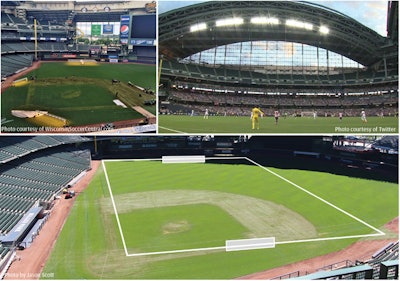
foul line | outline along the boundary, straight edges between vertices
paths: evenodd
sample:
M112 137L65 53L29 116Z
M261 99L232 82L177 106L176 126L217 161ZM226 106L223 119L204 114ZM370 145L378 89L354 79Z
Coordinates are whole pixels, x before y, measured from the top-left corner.
M122 241L125 253L128 257L128 253L126 245L125 240L121 226L120 220L119 219L117 210L114 199L110 184L107 171L105 166L104 161L102 161L102 165L105 173L106 180L110 194L116 218Z
M226 246L221 246L217 247L201 248L188 249L176 250L167 251L153 252L140 253L134 254L127 254L128 257L141 256L155 255L166 254L184 253L189 252L205 251L220 250L225 250L226 248Z
M326 200L318 196L313 193L294 183L282 176L259 164L256 162L246 157L245 157L247 160L261 168L274 175L290 184L303 191L317 199L330 206L350 217L370 228L379 233L379 235L385 235L385 233L371 225L340 208Z
M185 132L172 129L161 126L158 126L158 128L161 128L172 132L184 134L190 134L186 132Z

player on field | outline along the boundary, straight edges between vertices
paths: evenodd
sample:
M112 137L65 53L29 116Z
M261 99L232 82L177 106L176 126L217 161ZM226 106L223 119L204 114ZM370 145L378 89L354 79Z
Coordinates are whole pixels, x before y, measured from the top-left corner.
M280 116L280 115L279 111L275 110L274 112L275 124L276 126L278 124L278 120Z
M252 127L253 131L255 128L259 129L259 117L263 116L264 114L261 110L259 106L257 106L253 108L251 113Z
M361 113L361 118L362 122L367 123L367 121L366 114L364 110L362 110Z
M204 119L208 119L209 115L209 113L208 109L206 109L204 115L203 119L204 117Z
M339 112L339 120L342 121L343 117L343 113L341 112Z

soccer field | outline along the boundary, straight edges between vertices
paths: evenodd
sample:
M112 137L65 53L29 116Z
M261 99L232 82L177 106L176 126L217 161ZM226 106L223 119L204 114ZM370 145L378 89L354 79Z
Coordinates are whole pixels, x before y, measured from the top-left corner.
M145 106L143 101L155 99L155 95L147 94L137 88L129 86L127 81L144 88L155 89L155 66L131 64L110 64L102 63L95 66L71 66L61 62L41 63L41 67L29 73L26 77L36 77L35 81L31 79L27 84L9 88L1 94L2 104L1 109L2 113L3 127L8 133L23 132L23 128L47 126L49 124L40 124L33 118L19 118L12 115L12 110L34 111L41 110L67 120L66 125L71 126L79 126L136 119L144 117L131 107L138 105L155 114L155 106ZM120 99L127 107L118 106L113 100ZM122 82L113 84L111 79L117 79ZM15 130L7 130L7 128L15 128Z
M208 279L229 279L342 249L359 239L377 239L386 238L396 235L381 227L398 214L398 192L396 184L358 179L317 172L264 168L249 160L224 160L225 164L207 158L206 163L163 164L160 160L142 161L106 161L89 186L78 198L43 272L53 272L55 279ZM274 248L227 252L224 246L227 239L264 238L275 237L276 244Z
M177 133L215 133L226 133L273 134L277 133L281 134L304 133L319 133L342 134L377 134L398 133L398 117L384 117L386 118L372 117L368 117L368 123L363 123L359 117L346 117L341 122L338 118L328 117L318 117L314 119L310 117L300 117L296 118L290 117L284 118L282 116L276 126L274 117L269 116L260 119L260 126L259 130L252 130L250 117L234 117L210 116L209 119L204 119L203 116L171 115L159 115L158 119L159 125L159 133L166 133L170 134Z

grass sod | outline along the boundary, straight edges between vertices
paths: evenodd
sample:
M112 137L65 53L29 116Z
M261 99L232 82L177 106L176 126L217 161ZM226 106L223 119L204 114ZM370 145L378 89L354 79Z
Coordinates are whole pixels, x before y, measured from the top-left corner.
M32 86L32 84L28 87L35 87L34 91L29 91L30 95L23 91L19 90L23 88L10 88L7 92L2 94L2 106L3 118L14 120L9 126L26 125L27 121L23 119L19 119L11 115L11 110L15 109L22 110L37 110L35 109L45 110L51 113L69 120L69 125L74 126L97 123L140 118L142 116L132 109L119 107L113 103L113 96L103 87L93 84L88 84L76 86L66 85L54 85L50 87L42 86Z
M40 68L34 70L26 75L28 77L32 75L36 75L37 79L74 77L82 77L100 79L111 81L113 79L121 80L121 83L126 83L129 81L144 88L149 88L154 90L156 78L156 70L154 65L128 64L119 64L101 63L95 67L68 66L65 63L52 62L48 63L42 63Z
M264 134L269 133L318 133L355 134L376 133L374 134L394 133L398 132L398 117L387 117L383 118L377 117L368 117L368 123L363 123L359 117L346 117L340 122L338 118L330 117L319 117L315 119L306 117L300 117L296 118L290 117L279 119L278 125L275 125L275 121L273 117L265 117L260 120L260 129L252 130L250 117L234 117L210 116L209 119L205 119L201 116L171 115L159 115L159 133L167 133L171 134L176 133L247 133L256 134L260 133Z
M11 115L11 110L15 109L28 110L35 110L39 109L46 110L55 115L68 119L71 126L75 126L141 118L143 116L130 108L123 108L114 104L115 95L118 91L118 99L122 100L128 107L134 105L143 105L144 101L154 99L154 95L146 94L139 90L129 86L123 81L131 78L132 83L148 88L154 88L155 76L150 75L155 72L156 67L132 64L120 65L104 64L91 68L66 66L62 63L43 63L40 68L30 72L27 76L36 76L37 80L31 82L27 85L19 87L11 87L2 94L2 118L13 121L7 124L14 127L31 125L25 120L16 118ZM155 113L155 106L145 106L148 111ZM115 78L121 80L120 84L112 84L110 80ZM119 71L117 66L121 67Z
M320 255L342 249L357 240L351 239L280 245L273 249L236 252L215 252L197 255L189 254L182 254L141 257L126 257L122 245L114 215L110 215L104 208L103 200L109 196L103 172L100 170L87 189L79 196L51 255L45 267L43 272L54 272L54 279L97 279L101 278L108 279L229 279ZM398 192L396 184L358 179L316 172L293 170L274 169L272 170L303 186L307 185L308 190L317 191L320 195L349 212L374 225L379 227L398 215ZM121 183L135 177L137 183L133 185L123 185L114 191L120 194L132 192L132 187L140 186L143 179L154 176L154 167L147 162L140 163L140 176L132 175L132 171L139 170L139 166L132 167L132 163L115 162L107 166L108 173L121 177ZM154 189L160 179L157 175L149 189ZM119 175L118 170L124 166L131 166L123 170ZM249 189L247 185L241 188L244 192ZM220 170L220 176L224 177L226 173ZM221 165L228 170L231 165ZM248 166L239 165L240 170ZM325 220L321 214L320 220ZM256 166L252 169L261 169ZM310 185L314 182L315 186Z

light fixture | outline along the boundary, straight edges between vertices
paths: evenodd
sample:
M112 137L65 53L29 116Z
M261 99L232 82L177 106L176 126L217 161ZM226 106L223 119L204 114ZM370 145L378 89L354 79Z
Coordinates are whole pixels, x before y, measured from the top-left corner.
M191 32L195 32L207 29L207 24L205 23L197 23L199 24L195 24L190 26L190 30Z
M251 23L256 24L272 24L276 25L280 23L279 19L272 17L269 18L265 17L254 17L252 18L251 19Z
M320 26L319 30L320 32L320 33L324 34L328 34L329 32L329 28L325 26Z
M311 30L313 29L313 25L309 23L301 21L291 19L287 19L289 20L286 20L286 25L289 26L298 28L302 28L307 30Z
M243 18L239 18L235 17L236 18L230 18L218 20L216 22L216 26L218 27L223 26L238 25L243 24L244 21Z

